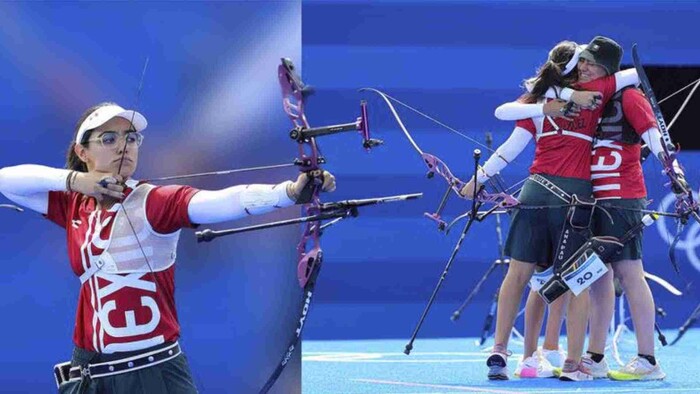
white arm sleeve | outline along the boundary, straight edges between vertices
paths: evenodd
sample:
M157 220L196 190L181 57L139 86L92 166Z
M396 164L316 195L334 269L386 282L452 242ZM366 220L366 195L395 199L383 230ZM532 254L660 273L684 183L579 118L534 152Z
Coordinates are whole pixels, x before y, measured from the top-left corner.
M203 224L215 223L237 219L249 215L257 215L266 213L278 208L288 207L296 204L288 196L286 190L291 181L287 181L276 185L268 185L258 184L233 186L225 189L214 191L203 190L196 193L191 199L188 206L188 215L192 223Z
M640 83L639 78L637 72L634 68L629 68L631 69L622 70L615 73L616 91L618 91L625 87L630 86L635 86Z
M631 69L622 70L615 73L616 91L618 91L625 87L639 85L639 78L635 68L629 68ZM559 98L566 101L570 101L571 97L575 90L567 87L563 88L559 87L550 87L545 94L545 97L550 98ZM557 91L559 94L557 97Z
M517 157L527 145L532 138L532 134L528 131L520 127L516 127L513 131L511 135L503 144L499 146L495 153L490 156L478 173L477 182L482 183L503 169L506 165Z
M514 102L504 103L495 110L494 114L497 119L502 120L511 121L536 117L543 116L543 108L544 104L528 104L515 101Z
M662 143L662 139L661 135L659 131L656 127L652 127L646 131L641 135L642 140L644 141L651 151L654 156L658 159L660 154L664 153Z
M32 165L28 164L4 168L0 169L0 192L13 202L43 214L46 214L48 209L48 191L66 191L66 179L71 171L64 169L60 169L39 165Z
M641 137L656 158L660 160L665 156L665 152L663 148L663 140L659 130L654 126L643 133ZM685 175L683 170L680 166L676 158L672 164L676 172L682 175Z

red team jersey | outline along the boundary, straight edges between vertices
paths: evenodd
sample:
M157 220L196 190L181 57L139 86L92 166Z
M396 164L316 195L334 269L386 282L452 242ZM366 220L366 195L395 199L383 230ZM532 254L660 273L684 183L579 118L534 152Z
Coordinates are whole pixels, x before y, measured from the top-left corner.
M556 176L591 180L591 144L601 115L605 105L615 93L616 89L615 76L606 76L606 77L575 86L579 90L600 91L603 95L603 104L595 110L582 110L579 116L570 121L562 118L553 118L544 116L516 121L516 125L530 132L536 140L535 158L530 169L530 174L546 174Z
M153 272L117 274L96 274L81 285L74 332L74 345L87 350L106 353L144 349L164 342L171 342L179 339L179 328L174 297L174 263L165 269ZM79 276L85 273L86 255L98 256L104 252L101 246L110 238L118 205L108 209L97 209L96 199L73 192L50 192L47 218L66 229L69 260L74 273ZM164 186L153 188L145 199L145 216L152 230L160 234L171 234L185 227L193 227L189 220L187 209L188 203L197 190L187 186ZM128 195L134 190L128 186L124 193Z
M640 160L641 145L637 143L624 143L619 140L622 133L603 133L604 139L597 141L592 152L591 168L594 197L598 199L633 199L646 197L646 190ZM641 91L637 89L625 89L622 93L620 105L616 102L612 113L608 114L601 122L603 127L615 127L621 130L625 126L622 122L626 121L635 133L640 136L644 132L657 125L650 105Z

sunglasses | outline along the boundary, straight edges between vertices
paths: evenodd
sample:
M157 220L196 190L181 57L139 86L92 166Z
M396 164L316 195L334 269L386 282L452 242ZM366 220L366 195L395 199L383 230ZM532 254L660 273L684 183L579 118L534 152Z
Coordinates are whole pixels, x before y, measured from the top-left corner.
M108 148L113 148L117 146L118 142L125 138L127 145L134 146L141 146L144 138L143 134L139 132L128 132L122 136L119 132L113 131L106 131L101 134L98 138L94 139L87 140L87 142L99 142L103 147Z

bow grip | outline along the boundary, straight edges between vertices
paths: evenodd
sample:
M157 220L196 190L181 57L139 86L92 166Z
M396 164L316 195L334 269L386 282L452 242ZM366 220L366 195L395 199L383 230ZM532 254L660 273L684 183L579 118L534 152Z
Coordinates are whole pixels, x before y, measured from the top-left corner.
M313 171L304 172L309 179L299 194L296 200L296 204L307 204L311 202L318 188L322 187L324 179L322 170L311 170Z

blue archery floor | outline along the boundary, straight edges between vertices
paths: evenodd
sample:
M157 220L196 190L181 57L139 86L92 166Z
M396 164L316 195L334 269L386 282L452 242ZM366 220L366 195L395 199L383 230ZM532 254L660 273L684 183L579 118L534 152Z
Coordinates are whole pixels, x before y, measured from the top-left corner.
M631 382L619 382L606 379L583 382L564 382L554 379L519 379L511 376L524 350L520 342L509 346L514 354L509 359L510 381L487 381L486 376L487 369L485 363L489 348L477 346L475 338L417 339L410 357L402 353L408 339L371 340L304 341L302 349L302 392L306 394L376 394L386 393L399 394L428 393L432 394L461 392L510 394L519 393L700 393L700 363L697 356L700 350L700 329L691 329L676 345L657 348L657 357L667 375L665 381ZM624 333L619 342L620 355L624 363L635 355L634 333ZM610 350L606 350L606 357L612 368L617 368L617 364L612 359ZM666 334L669 340L675 337L675 332ZM564 337L560 343L565 344Z

